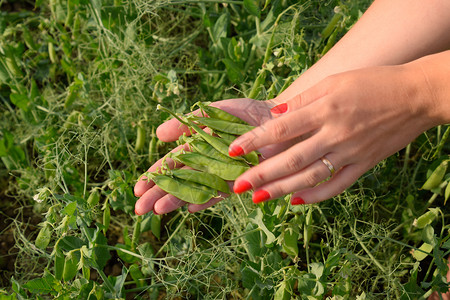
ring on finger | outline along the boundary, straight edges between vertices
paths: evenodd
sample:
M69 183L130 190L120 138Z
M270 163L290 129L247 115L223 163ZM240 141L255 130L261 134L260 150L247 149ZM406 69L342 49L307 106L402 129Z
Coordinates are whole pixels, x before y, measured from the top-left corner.
M325 165L329 170L330 172L330 177L334 175L335 171L336 171L332 163L325 157L321 157L320 159Z

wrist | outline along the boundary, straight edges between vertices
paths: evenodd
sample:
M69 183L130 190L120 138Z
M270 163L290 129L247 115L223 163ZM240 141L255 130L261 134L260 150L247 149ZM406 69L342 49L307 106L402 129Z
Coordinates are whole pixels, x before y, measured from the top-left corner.
M415 99L421 113L419 117L424 118L426 129L440 125L450 123L450 86L449 82L450 74L450 51L440 53L426 56L405 65L410 75L405 78L411 79L410 84L415 85L416 87Z

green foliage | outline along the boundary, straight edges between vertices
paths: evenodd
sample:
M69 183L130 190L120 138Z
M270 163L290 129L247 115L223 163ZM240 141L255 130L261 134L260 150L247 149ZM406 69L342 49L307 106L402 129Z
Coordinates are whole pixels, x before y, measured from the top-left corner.
M170 116L156 111L156 105L161 104L179 113L187 112L194 102L243 97L269 99L276 96L331 48L336 41L352 26L371 1L295 1L291 0L197 1L120 1L52 0L32 4L3 2L0 14L0 178L2 199L13 207L2 212L10 227L14 229L16 265L0 293L0 299L58 298L97 299L126 298L185 298L322 299L328 297L339 299L413 299L446 289L447 256L450 252L447 200L450 194L448 162L450 126L440 126L421 136L405 150L382 162L341 195L318 205L291 207L289 197L254 206L248 196L234 196L201 213L191 214L184 208L163 217L150 214L138 217L133 215L136 199L132 189L136 180L147 167L172 147L155 139L155 128Z

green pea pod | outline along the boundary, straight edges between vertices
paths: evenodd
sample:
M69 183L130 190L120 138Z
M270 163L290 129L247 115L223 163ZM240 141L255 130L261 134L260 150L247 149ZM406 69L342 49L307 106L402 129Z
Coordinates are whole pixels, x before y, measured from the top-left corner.
M447 201L450 196L450 182L448 182L445 190L444 197L445 197L444 204L445 205Z
M45 249L48 245L51 239L51 227L48 222L45 222L44 226L41 228L36 238L35 242L35 246L40 249Z
M201 103L199 103L199 107L206 112L207 115L212 118L218 119L235 123L243 124L247 124L246 122L239 118L229 113L224 111L221 109L211 106L207 106Z
M312 209L309 209L307 213L305 221L303 239L304 237L304 248L308 248L309 246L309 242L311 238L313 233L312 224Z
M66 256L65 261L63 275L63 280L66 281L72 280L78 272L78 268L79 260L77 256L73 251Z
M91 192L87 200L89 207L93 207L99 203L100 197L100 193L98 188L94 188Z
M420 229L424 228L425 226L430 224L437 218L439 213L439 209L437 208L430 208L429 210L418 218L414 220L413 225L414 226Z
M225 180L229 180L230 181L234 180L247 170L250 168L247 166L241 166L230 164L196 153L184 153L172 158L194 169L202 171L216 175Z
M139 124L137 127L137 134L135 146L135 151L138 152L142 150L144 148L145 144L145 135L146 135L144 127L143 128L142 124Z
M237 137L237 136L227 133L221 131L215 130L214 133L216 134L226 141L226 142L229 146Z
M158 140L155 134L154 128L152 128L152 132L151 139L149 143L149 153L148 155L149 161L152 165L153 164L158 156L157 148L157 144Z
M242 135L250 131L256 127L248 125L243 124L235 123L227 121L214 118L198 117L194 119L201 124L206 126L214 130L218 130L227 133L235 135Z
M254 99L258 96L262 88L266 78L266 69L262 69L260 74L258 75L253 84L252 88L249 93L247 97L247 98Z
M418 250L413 249L412 251L412 255L417 261L421 261L427 257L432 251L433 250L433 246L427 243L423 243L418 249Z
M54 46L55 45L51 42L48 42L48 50L50 61L54 64L58 62L58 60Z
M189 181L195 182L202 185L207 186L214 189L225 193L230 194L230 190L228 184L222 179L219 176L198 171L194 170L186 169L172 169L172 175L178 178L183 179Z
M437 167L429 177L422 187L422 189L428 190L432 190L440 185L446 173L447 168L448 164L448 160L445 160Z
M246 163L242 161L236 160L219 152L216 149L206 142L199 140L194 140L189 143L189 144L193 149L194 150L201 154L212 158L218 160L228 163L238 165L246 166Z
M105 203L103 210L103 223L104 227L103 231L105 235L107 230L108 230L110 222L110 208L108 200Z
M166 192L186 202L190 203L199 204L203 204L209 201L214 195L206 191L196 188L185 183L165 175L157 174L151 178L157 186Z

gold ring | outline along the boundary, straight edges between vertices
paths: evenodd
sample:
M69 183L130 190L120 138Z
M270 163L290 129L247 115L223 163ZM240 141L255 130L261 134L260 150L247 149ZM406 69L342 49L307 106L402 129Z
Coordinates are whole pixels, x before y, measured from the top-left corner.
M330 176L333 176L335 172L335 169L333 165L327 158L323 157L321 157L320 160L326 165L330 172L331 173Z

